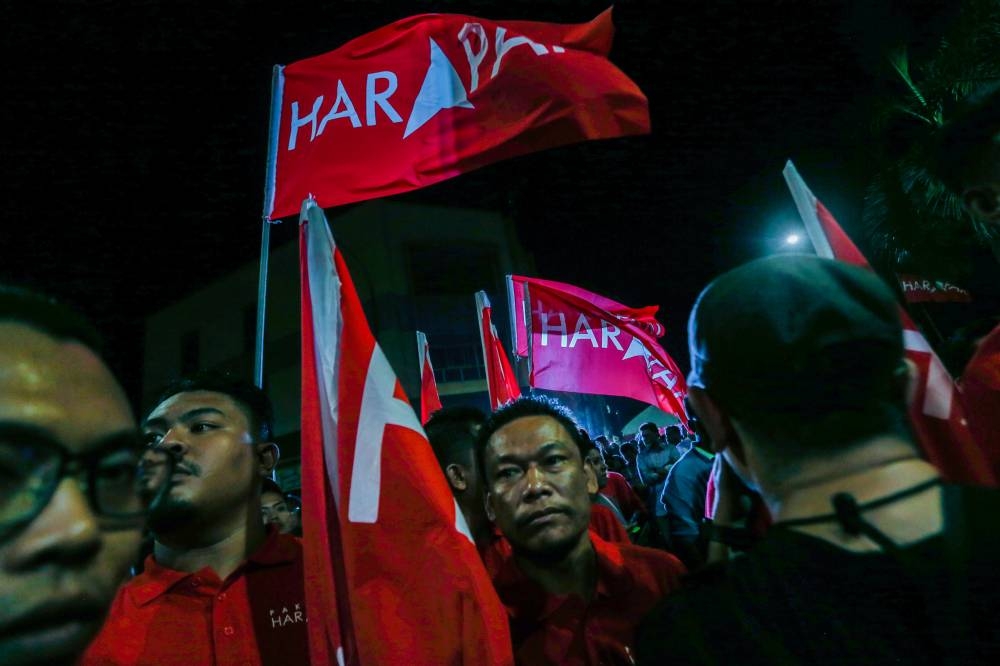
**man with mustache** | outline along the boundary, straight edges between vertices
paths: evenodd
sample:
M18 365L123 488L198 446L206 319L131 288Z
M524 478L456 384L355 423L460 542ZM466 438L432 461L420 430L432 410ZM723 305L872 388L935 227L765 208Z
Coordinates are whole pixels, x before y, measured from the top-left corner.
M144 507L136 488L136 470L142 448L131 409L122 389L101 358L97 333L81 316L41 295L0 285L0 662L6 666L72 664L99 629L115 590L139 552Z
M595 476L584 467L584 440L570 412L557 401L540 396L525 396L505 405L489 417L481 429L477 443L486 490L487 513L511 544L512 555L494 575L494 584L509 613L516 660L522 664L631 664L634 628L644 614L677 585L684 566L670 554L625 543L608 543L588 529L591 505L589 492L597 492Z
M143 572L120 589L103 630L85 656L82 664L185 664L308 664L308 653L301 542L291 535L280 534L275 526L265 527L261 514L261 485L278 463L278 448L272 441L272 408L266 395L253 385L226 377L209 375L182 381L163 392L141 426L152 451L168 451L176 460L170 491L149 515L149 527L155 538L153 554L147 558Z

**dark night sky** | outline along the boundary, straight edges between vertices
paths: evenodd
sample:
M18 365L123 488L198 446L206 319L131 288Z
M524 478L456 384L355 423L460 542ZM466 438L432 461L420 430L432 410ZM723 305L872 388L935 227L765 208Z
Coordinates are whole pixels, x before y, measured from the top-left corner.
M565 0L452 2L355 0L291 3L233 0L213 2L113 2L3 3L3 174L2 279L35 285L78 305L96 319L111 341L113 362L133 391L137 385L142 317L257 256L271 67L333 49L353 37L412 14L436 11L474 14L485 18L581 22L597 16L609 3ZM399 199L500 208L512 215L542 277L573 282L636 306L657 303L669 332L664 344L686 369L684 324L695 295L711 276L741 261L776 250L786 229L799 225L780 172L789 157L850 233L859 233L860 189L868 177L862 105L875 89L874 57L884 39L925 36L949 16L945 2L900 5L883 0L823 1L642 2L624 0L615 6L616 39L611 58L649 97L653 128L650 136L582 144L518 158ZM289 239L296 229L287 222L275 230L275 240Z

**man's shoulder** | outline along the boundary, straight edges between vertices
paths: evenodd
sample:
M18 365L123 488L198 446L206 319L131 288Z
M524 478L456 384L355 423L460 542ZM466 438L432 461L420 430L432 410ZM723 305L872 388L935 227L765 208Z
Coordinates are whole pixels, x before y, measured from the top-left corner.
M599 557L621 566L636 578L644 578L660 581L670 589L674 589L680 585L680 577L686 573L686 568L678 558L663 550L639 546L631 543L609 542L594 536L592 532L591 536Z

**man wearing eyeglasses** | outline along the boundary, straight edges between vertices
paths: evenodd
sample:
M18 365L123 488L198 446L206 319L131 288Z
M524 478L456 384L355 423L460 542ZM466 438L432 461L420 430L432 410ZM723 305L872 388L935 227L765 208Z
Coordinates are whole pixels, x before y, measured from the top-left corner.
M123 586L114 601L104 627L83 658L82 665L117 665L274 664L285 666L309 663L301 540L264 524L261 508L261 485L278 463L278 448L271 440L271 403L262 391L249 383L223 376L207 375L182 381L163 392L141 426L150 452L167 451L175 462L168 490L150 511L148 525L155 538L152 556L147 557L143 572Z
M99 629L113 595L138 553L145 504L137 488L137 465L142 448L131 409L121 388L97 352L97 334L79 315L37 294L0 286L0 665L73 663Z

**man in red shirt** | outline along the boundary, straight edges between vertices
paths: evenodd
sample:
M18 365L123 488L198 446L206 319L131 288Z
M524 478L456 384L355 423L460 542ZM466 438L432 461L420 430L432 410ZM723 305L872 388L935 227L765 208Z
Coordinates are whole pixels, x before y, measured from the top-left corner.
M80 315L44 296L0 284L0 596L0 664L7 666L45 665L73 663L98 631L115 591L139 553L145 506L137 489L137 464L143 451L132 411L122 388L100 356L98 334Z
M487 512L512 546L512 555L494 575L494 584L509 613L516 660L522 664L632 664L634 629L644 614L677 585L684 566L669 553L622 543L608 543L588 530L591 506L589 493L597 491L595 478L586 468L582 450L585 444L571 413L556 401L540 396L525 396L505 405L491 416L483 426L477 442L486 490Z
M270 475L278 460L278 447L271 442L271 405L262 391L249 384L224 377L206 376L182 382L164 392L142 425L145 438L152 451L168 451L176 461L170 493L149 512L149 528L155 538L153 554L146 559L144 571L119 589L104 627L83 658L82 664L91 665L293 664L308 664L307 618L303 586L301 541L262 523L260 500L262 479Z

